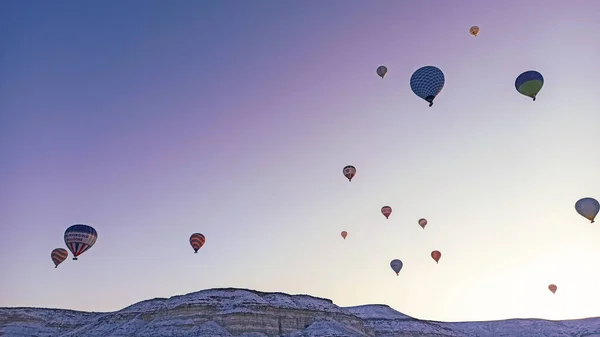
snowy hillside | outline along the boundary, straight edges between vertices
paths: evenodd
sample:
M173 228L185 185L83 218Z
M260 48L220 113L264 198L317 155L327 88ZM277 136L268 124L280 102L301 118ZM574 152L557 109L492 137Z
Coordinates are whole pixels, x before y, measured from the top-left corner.
M0 336L29 337L72 336L90 336L107 337L111 336L154 337L164 336L255 337L283 336L288 337L343 337L458 336L462 337L485 336L526 336L531 337L570 336L600 336L600 318L593 318L565 321L551 321L532 319L520 319L486 322L470 322L450 323L419 320L403 314L385 305L368 305L349 307L338 307L330 300L304 295L290 295L282 293L267 293L249 290L228 288L230 289L211 289L165 299L159 298L140 302L116 312L106 313L92 313L55 309L23 308L0 308Z

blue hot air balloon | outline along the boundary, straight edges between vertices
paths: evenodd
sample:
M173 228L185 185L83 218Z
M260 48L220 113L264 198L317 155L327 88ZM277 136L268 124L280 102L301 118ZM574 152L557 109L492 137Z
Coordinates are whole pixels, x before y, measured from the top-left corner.
M431 107L435 98L440 92L444 86L445 82L445 77L442 71L438 68L434 66L425 66L416 70L412 75L410 79L410 85L413 92L419 97L430 103L429 106Z
M390 266L396 274L398 276L401 269L402 269L403 265L402 261L398 259L395 259L391 261Z
M64 240L67 247L73 254L73 260L77 260L77 257L83 253L91 248L95 243L97 238L97 234L96 230L92 227L87 225L81 224L76 224L71 226L65 231L64 236Z
M582 216L594 223L596 217L600 211L600 203L596 199L589 197L584 198L580 199L576 202L575 207L576 211Z
M535 101L537 95L541 89L544 83L544 78L539 72L531 70L523 73L518 76L515 81L515 87L517 91L523 95L530 97Z

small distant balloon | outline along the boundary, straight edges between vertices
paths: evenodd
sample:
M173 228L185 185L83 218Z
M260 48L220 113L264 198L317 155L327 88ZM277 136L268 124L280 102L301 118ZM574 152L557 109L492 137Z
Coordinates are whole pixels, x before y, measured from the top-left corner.
M386 74L388 70L387 67L383 66L379 66L376 71L378 76L379 76L383 79Z
M428 222L427 221L425 218L421 218L422 219L419 219L418 223L424 230Z
M478 35L479 31L480 30L478 26L473 26L471 27L470 27L469 31L471 35L476 36Z
M68 256L68 252L66 249L60 248L55 248L51 253L51 258L55 265L55 269L60 264L66 260Z
M537 95L540 91L543 86L544 82L544 78L540 73L536 71L531 70L523 73L518 76L515 81L515 87L519 93L523 95L531 98L535 101Z
M193 253L197 253L200 248L202 248L206 241L206 239L204 235L200 233L195 233L190 236L189 242L195 252Z
M73 260L77 260L77 257L91 248L95 243L97 239L97 234L96 230L92 227L87 225L81 224L76 224L71 226L65 231L64 236L64 241L68 249L72 252L73 256Z
M435 250L431 252L431 257L436 261L434 262L438 263L442 255L440 251L436 250Z
M549 290L554 294L555 294L557 290L557 286L554 284L550 284L548 287Z
M391 261L390 265L392 269L396 274L398 276L403 266L403 265L402 261L398 259L395 259Z
M416 70L412 75L410 79L410 86L412 90L417 96L430 103L429 108L433 105L434 100L444 87L445 81L445 77L442 71L438 68L434 66L425 66Z
M351 165L348 165L344 167L343 171L343 175L351 182L352 178L356 175L356 169L355 167Z
M392 208L389 206L383 206L381 209L381 213L388 219L392 212Z
M600 203L595 199L590 197L586 197L581 199L576 202L575 207L578 214L589 220L593 223L595 222L595 218L598 214L600 210Z
M343 238L345 240L348 234L346 231L342 231L341 234L341 235Z

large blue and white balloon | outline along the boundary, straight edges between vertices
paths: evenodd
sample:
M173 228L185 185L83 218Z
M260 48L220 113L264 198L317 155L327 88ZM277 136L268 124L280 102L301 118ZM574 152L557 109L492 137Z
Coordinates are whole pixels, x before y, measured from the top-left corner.
M83 253L91 248L95 243L97 239L97 234L96 230L92 227L87 225L81 224L76 224L71 226L65 231L64 236L64 240L67 247L73 254L73 260L77 260L77 257Z
M390 265L394 272L396 272L397 277L403 266L403 265L402 261L398 259L395 259L391 261Z
M434 100L441 91L445 83L445 77L442 71L438 68L434 66L425 66L416 70L412 75L410 79L410 86L413 92L419 97L430 103L429 106L432 106Z
M575 207L577 213L594 223L595 218L600 211L600 203L595 199L590 197L586 197L581 199L576 202Z

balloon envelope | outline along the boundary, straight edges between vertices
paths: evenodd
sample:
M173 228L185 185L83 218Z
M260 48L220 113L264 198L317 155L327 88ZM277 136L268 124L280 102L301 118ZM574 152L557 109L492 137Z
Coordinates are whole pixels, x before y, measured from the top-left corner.
M477 26L472 26L469 31L471 35L476 36L478 35L479 31L479 27Z
M381 76L379 77L384 78L388 70L387 67L383 66L379 66L376 71L378 76Z
M549 290L553 293L555 293L557 290L557 286L554 284L550 284L548 287Z
M383 206L381 209L381 213L388 219L392 212L392 208L389 206Z
M418 224L424 229L427 224L427 220L425 218L421 218L420 220L419 218Z
M595 218L598 214L600 210L600 203L595 199L590 197L586 197L581 199L576 202L575 207L577 213L589 220L593 223L595 222Z
M354 166L350 165L346 166L345 166L343 170L343 174L350 182L352 179L356 174L356 169Z
M342 231L341 234L341 235L343 238L344 240L346 238L348 233L346 231Z
M544 78L540 73L536 71L531 70L523 73L518 76L515 81L515 87L520 94L530 97L535 101L537 95L541 89L544 83Z
M199 233L195 233L191 235L189 240L190 244L194 250L194 253L198 253L196 252L205 244L206 240L205 236L203 234Z
M70 227L65 231L64 236L64 241L68 249L72 252L73 256L73 260L77 260L77 257L83 253L91 248L95 243L97 239L97 234L96 230L92 227L87 225L81 224L75 224Z
M68 255L68 251L66 249L60 248L55 248L51 253L51 258L55 265L55 269L60 264L67 259Z
M438 263L442 255L438 250L434 250L433 252L432 250L431 257L436 261L434 262Z
M413 92L419 97L430 103L429 106L431 107L435 98L441 91L445 83L445 77L442 71L438 68L434 66L425 66L416 70L412 75L410 79L410 86Z
M398 259L395 259L391 261L390 265L393 271L398 275L401 270L403 266L403 265L402 261Z

